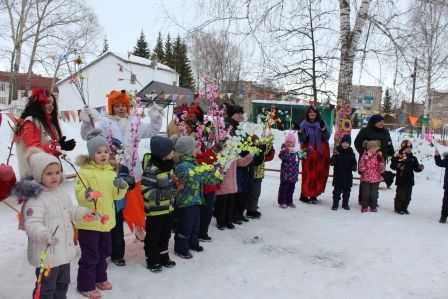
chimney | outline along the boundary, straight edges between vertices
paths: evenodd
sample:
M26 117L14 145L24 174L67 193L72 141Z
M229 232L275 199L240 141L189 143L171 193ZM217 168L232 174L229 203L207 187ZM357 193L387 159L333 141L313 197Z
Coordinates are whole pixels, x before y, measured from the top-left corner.
M150 59L151 61L150 66L154 68L157 68L158 62L158 58L157 54L153 53L155 54L152 54Z

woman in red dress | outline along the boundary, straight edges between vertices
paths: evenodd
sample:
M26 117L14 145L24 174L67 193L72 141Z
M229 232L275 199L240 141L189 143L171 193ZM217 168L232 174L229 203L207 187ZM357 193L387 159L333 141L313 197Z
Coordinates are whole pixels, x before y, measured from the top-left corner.
M298 131L298 135L301 145L301 149L307 153L306 157L302 161L302 183L300 200L307 203L317 203L317 197L324 192L329 173L329 167L330 153L328 141L330 136L327 125L316 108L312 106L305 112L305 120L303 120Z

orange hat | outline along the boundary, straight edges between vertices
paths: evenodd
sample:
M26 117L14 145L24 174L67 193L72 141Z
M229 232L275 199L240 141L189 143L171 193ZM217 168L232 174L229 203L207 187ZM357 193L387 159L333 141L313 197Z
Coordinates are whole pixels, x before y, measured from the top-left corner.
M108 108L109 114L113 114L113 105L121 103L127 106L127 113L130 114L130 98L128 94L127 94L125 90L117 91L119 90L113 90L107 95L108 99Z

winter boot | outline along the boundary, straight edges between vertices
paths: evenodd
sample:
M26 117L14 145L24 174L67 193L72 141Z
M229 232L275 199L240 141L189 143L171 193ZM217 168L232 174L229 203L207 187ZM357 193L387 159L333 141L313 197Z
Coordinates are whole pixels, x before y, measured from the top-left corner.
M161 260L161 263L163 267L170 268L174 267L176 264L175 262L171 260L168 254L169 253L165 253L160 256Z
M296 208L296 205L293 203L286 205L290 208Z
M212 240L212 238L210 236L206 235L205 236L201 236L198 238L200 242L211 242Z
M175 251L175 255L176 255L182 258L186 259L190 259L194 256L188 251L186 253L182 253L178 252Z
M101 294L98 290L94 290L85 292L82 292L78 290L79 293L85 297L92 299L97 299L101 298Z
M257 219L261 218L261 214L262 215L260 212L256 211L252 212L248 211L246 213L246 217L253 219Z
M344 205L341 207L345 210L350 210L350 206L347 204L348 205Z
M190 247L190 249L196 251L196 252L200 252L204 251L204 248L200 245L195 245L197 246Z
M235 226L231 223L227 223L229 224L226 224L226 228L229 229L233 230L234 228L235 230Z
M313 196L315 197L310 197L309 203L310 202L312 204L317 204L318 200L317 201L317 197Z
M447 216L441 216L439 222L440 223L445 224L447 219Z
M125 264L126 264L124 259L120 258L118 259L111 259L112 262L117 266L125 266Z
M147 267L151 272L156 273L161 272L162 270L162 264L158 263L154 264L149 264Z
M96 283L96 287L101 290L111 290L112 288L112 284L108 281L103 281L105 282Z
M305 203L310 203L310 199L307 197L303 195L301 195L299 199L301 201Z

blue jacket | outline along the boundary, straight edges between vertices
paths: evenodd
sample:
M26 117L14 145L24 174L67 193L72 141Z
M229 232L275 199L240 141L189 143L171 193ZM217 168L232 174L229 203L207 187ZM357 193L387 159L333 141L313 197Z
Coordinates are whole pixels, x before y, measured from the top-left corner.
M297 182L298 180L299 168L299 164L300 160L298 152L290 152L288 148L284 147L284 149L283 147L278 155L282 162L281 164L280 181L283 182Z
M220 183L221 179L216 176L215 169L211 171L203 170L203 166L197 165L195 158L192 156L184 156L182 160L175 166L175 175L179 181L180 189L176 197L176 207L180 208L183 207L197 205L202 205L204 202L202 191L202 184L215 184Z

